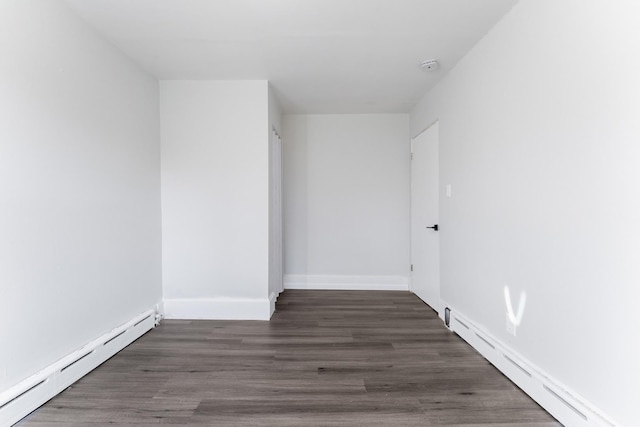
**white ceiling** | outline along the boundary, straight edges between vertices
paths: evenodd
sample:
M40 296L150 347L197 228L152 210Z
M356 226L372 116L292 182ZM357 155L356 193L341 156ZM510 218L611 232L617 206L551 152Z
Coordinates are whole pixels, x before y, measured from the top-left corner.
M148 71L161 79L217 79L226 80L265 79L270 81L286 113L349 113L406 112L515 4L516 0L67 0L68 4L103 35ZM419 66L421 60L437 58L441 68L433 73L423 73Z

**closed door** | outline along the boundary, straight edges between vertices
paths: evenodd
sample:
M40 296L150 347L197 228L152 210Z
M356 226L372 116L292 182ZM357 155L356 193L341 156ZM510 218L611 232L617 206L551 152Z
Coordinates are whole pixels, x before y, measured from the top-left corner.
M439 168L438 145L439 147L438 124L437 122L412 140L411 185L411 248L412 264L411 291L439 313L441 312L440 301L439 250Z

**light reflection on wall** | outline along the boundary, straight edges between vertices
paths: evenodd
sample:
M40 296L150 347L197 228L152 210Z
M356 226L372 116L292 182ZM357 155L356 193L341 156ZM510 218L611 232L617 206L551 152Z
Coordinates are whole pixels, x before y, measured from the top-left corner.
M509 319L515 326L519 326L523 317L526 304L526 292L522 290L518 303L518 308L517 313L514 313L509 287L505 284L504 290L504 294L507 312Z

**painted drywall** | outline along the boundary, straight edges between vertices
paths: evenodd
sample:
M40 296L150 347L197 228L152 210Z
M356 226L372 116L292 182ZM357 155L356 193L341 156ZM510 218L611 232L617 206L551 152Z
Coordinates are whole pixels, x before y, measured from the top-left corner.
M347 283L354 280L360 283L375 281L385 276L405 281L409 270L409 209L410 171L409 116L402 114L384 115L284 115L283 123L285 192L285 275L312 277L314 282ZM326 281L317 276L327 276Z
M283 178L282 167L282 153L278 156L274 145L275 133L281 137L282 133L282 114L279 102L273 88L269 84L268 89L268 123L267 136L270 145L269 170L269 243L269 297L272 301L272 310L275 309L275 299L282 290L283 280L283 268L284 264L283 255L283 220L282 187Z
M246 318L269 318L259 307L268 307L269 166L268 161L268 85L266 81L160 81L162 165L163 287L167 317Z
M268 86L268 127L267 131L270 136L271 131L275 129L278 134L282 136L282 111L280 103L275 91L270 83Z
M443 298L524 357L623 425L637 425L636 402L640 354L636 328L640 323L639 299L640 267L640 145L638 141L640 133L640 60L637 53L640 29L636 21L640 7L635 2L522 0L454 69L411 113L412 135L439 118L440 129L441 291ZM506 334L504 286L509 286L515 307L522 292L526 294L526 306L516 337ZM444 185L452 184L452 198L445 197Z
M5 390L160 302L161 298L160 174L158 81L142 72L110 44L102 40L59 2L9 0L0 4L0 146L0 391Z

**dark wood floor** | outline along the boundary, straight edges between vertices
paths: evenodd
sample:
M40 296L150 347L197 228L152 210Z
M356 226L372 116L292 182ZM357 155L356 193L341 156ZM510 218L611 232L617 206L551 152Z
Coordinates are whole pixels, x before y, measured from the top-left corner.
M76 426L115 425L302 426L429 426L435 425L548 427L560 425L549 415L457 336L446 330L433 311L412 294L403 292L308 291L289 290L281 295L271 322L237 321L166 321L22 421L19 426Z

